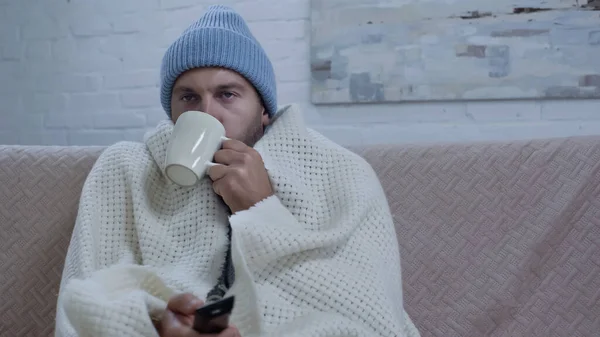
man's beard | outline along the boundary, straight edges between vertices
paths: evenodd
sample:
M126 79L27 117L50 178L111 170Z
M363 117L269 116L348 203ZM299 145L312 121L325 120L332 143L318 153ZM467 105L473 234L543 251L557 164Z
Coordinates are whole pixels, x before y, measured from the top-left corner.
M259 116L253 120L246 130L244 137L243 142L250 147L253 147L262 137L264 133L261 114L256 114Z

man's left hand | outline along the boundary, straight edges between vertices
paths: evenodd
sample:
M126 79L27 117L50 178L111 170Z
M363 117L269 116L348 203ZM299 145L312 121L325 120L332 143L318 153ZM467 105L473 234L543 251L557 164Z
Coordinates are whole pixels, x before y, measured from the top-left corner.
M237 140L225 140L220 150L215 153L214 160L217 165L210 168L208 174L213 181L213 188L216 193L223 198L224 202L228 205L233 214L239 211L246 210L253 206L257 203L273 195L273 189L261 156L256 150Z

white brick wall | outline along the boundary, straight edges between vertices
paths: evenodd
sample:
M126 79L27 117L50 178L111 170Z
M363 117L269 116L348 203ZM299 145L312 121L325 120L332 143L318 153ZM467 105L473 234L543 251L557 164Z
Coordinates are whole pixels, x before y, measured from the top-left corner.
M196 0L0 0L0 144L42 144L105 145L121 140L141 140L143 132L165 117L160 107L158 94L159 66L163 53L170 43L212 2ZM220 3L232 5L242 13L272 59L278 76L280 103L298 102L304 106L308 122L328 136L343 144L394 142L420 142L509 139L595 134L600 134L600 101L425 103L345 106L312 106L309 102L309 0L224 0Z

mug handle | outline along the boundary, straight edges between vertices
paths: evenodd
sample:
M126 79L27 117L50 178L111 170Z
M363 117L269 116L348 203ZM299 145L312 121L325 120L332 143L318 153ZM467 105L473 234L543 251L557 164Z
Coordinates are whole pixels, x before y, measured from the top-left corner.
M210 168L214 166L220 165L222 164L218 164L211 161L208 161L206 164L208 168ZM223 136L221 138L222 143L224 141L231 140L230 138Z

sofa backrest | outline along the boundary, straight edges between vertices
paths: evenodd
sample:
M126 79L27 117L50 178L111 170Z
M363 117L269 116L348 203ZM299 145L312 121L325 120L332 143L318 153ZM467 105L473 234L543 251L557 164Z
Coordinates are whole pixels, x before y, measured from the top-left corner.
M600 136L544 140L426 146L388 146L355 150L371 163L382 181L394 219L401 250L406 309L423 336L455 337L576 336L600 336Z
M103 148L75 147L36 147L0 146L0 318L0 336L52 336L54 328L55 308L63 265L77 211L79 197L84 181Z
M387 196L395 222L401 250L406 310L424 336L592 336L600 329L600 137L579 137L575 138L503 143L399 146L395 145L352 149L370 162L379 176ZM50 336L53 332L56 300L63 263L75 218L82 185L102 147L0 147L0 298L0 336Z

